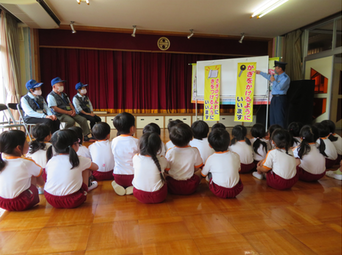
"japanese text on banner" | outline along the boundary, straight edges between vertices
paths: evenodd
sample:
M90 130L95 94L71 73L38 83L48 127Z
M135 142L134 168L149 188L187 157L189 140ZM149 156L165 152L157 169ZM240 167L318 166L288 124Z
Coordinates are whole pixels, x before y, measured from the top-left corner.
M256 62L252 62L250 63L238 63L237 76L236 93L235 108L235 112L234 121L249 122L253 122L253 106L254 90L255 80Z
M204 103L204 121L219 121L220 115L220 88L221 82L220 78L221 74L221 65L217 65L213 66L205 66L205 80Z

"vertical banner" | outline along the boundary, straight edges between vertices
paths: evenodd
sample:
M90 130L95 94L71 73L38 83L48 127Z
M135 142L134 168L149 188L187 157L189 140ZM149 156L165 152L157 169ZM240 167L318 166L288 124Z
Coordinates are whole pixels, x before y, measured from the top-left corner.
M190 65L192 65L192 77L191 81L192 87L191 102L194 103L197 98L197 65L198 64L194 63Z
M220 91L221 79L220 81L221 73L221 65L217 65L213 66L205 66L205 77L204 100L204 121L219 121L220 115Z
M251 62L249 63L238 63L237 76L236 93L235 108L235 112L234 121L249 122L253 122L253 104L254 92L255 80L256 62Z

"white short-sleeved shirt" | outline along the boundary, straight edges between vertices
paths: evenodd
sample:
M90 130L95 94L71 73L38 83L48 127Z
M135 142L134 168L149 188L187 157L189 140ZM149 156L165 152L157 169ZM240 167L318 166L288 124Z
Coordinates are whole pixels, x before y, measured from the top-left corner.
M289 155L285 153L287 152L283 149L273 149L268 152L264 161L262 164L263 167L269 170L272 169L273 172L284 179L289 179L293 178L296 174L296 161L294 156L292 150L288 150Z
M252 147L249 145L243 140L242 141L238 141L233 145L229 146L229 150L230 150L236 153L240 156L240 162L243 164L249 164L253 163L254 159L254 153Z
M193 176L195 168L200 168L203 164L202 159L199 152L197 148L189 146L183 147L179 147L175 146L170 149L166 152L166 158L170 163L170 168L169 172L170 176L176 180L188 180Z
M327 138L321 138L323 141L325 145L325 149L324 151L326 154L328 159L332 160L336 160L338 156L336 149L333 143ZM319 138L316 142L319 146L320 144L320 139Z
M133 175L134 173L133 164L132 160L134 155L138 153L139 151L139 140L136 138L130 135L120 135L112 140L112 142L111 147L114 158L115 165L114 168L114 174L127 175Z
M45 168L47 160L46 153L47 149L53 144L47 142L46 145L45 149L41 149L32 154L28 153L26 155L27 158L30 158L34 160L37 164L43 168Z
M166 145L166 151L167 151L171 148L175 146L172 142L171 140L167 142Z
M53 157L47 162L47 164L45 168L47 176L47 180L45 184L44 190L49 193L55 196L65 196L79 191L83 183L82 172L87 169L91 167L92 163L90 159L85 157L79 156L79 165L71 170L72 166L69 160L69 155L65 155L60 154Z
M21 194L21 193L30 188L31 184L31 177L39 177L42 172L42 168L33 161L33 160L25 158L10 156L12 157L4 157L3 159L6 163L5 167L0 172L0 197L7 199L11 199L15 198Z
M262 144L260 144L257 150L258 153L255 153L253 149L253 145L256 140L258 140L255 138L254 138L250 139L250 140L253 152L254 158L254 160L259 161L263 160L266 156L267 153L265 149ZM268 140L261 138L263 139L260 139L261 141L266 143L267 150L269 149L269 145Z
M92 144L88 147L93 162L97 164L99 168L97 171L101 172L105 172L112 171L114 168L114 157L111 148L111 144L109 140L102 140L96 142Z
M339 134L334 133L333 136L339 138L336 141L332 142L335 147L336 150L339 155L342 155L342 140L341 136L337 135Z
M165 185L160 175L159 170L151 157L137 154L133 157L134 177L132 183L135 188L147 192L154 192L159 190ZM165 169L169 171L169 164L165 157L161 156L157 156L161 168L162 174Z
M165 156L166 152L166 147L164 143L162 141L161 144L161 148L158 152L157 155L162 156L166 157Z
M92 159L91 156L91 155L88 148L86 146L80 145L78 150L77 153L78 156L82 156L87 158Z
M233 152L229 151L222 152L216 152L209 156L203 169L201 173L203 177L207 176L209 172L212 173L212 181L216 184L222 187L228 188L232 188L239 182L240 178L239 174L240 166L240 160L239 155Z
M215 152L209 145L208 139L206 138L201 139L203 140L195 139L194 137L194 139L190 141L189 145L192 147L196 147L199 151L204 165L207 159L207 158Z
M306 171L312 174L320 174L324 172L326 168L325 165L325 158L319 151L316 146L316 143L310 143L310 149L309 153L302 156L302 159L300 159L301 162L299 166L300 167ZM298 153L300 149L300 146L298 146L293 149L293 153L295 158L299 158Z

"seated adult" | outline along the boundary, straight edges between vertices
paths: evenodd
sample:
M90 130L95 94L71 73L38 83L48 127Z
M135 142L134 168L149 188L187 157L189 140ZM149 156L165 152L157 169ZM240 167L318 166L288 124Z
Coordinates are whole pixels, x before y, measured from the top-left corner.
M51 85L53 90L48 94L47 99L48 106L51 110L57 117L60 121L65 123L65 127L66 129L72 126L77 122L81 127L83 131L84 140L87 141L89 140L90 132L87 120L83 117L77 114L67 95L63 92L64 90L64 84L66 81L61 79L59 76L51 80Z
M51 111L48 107L44 98L41 96L42 92L41 87L43 83L39 83L32 79L26 83L26 87L28 91L26 95L21 98L20 103L22 109L24 114L24 121L28 124L32 124L43 123L49 126L51 130L51 133L53 133L58 130L59 130L60 122L54 114Z
M76 84L75 89L76 89L78 93L74 96L72 101L77 114L78 114L83 117L90 121L90 124L91 130L97 122L101 122L101 118L94 114L92 104L88 97L86 96L87 90L85 87L89 85L88 84L84 84L80 82Z

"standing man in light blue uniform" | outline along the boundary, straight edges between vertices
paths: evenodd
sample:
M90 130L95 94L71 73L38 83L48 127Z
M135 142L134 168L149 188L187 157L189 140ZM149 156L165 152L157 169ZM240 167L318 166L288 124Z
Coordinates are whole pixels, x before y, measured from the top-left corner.
M284 128L286 128L286 118L287 98L286 94L289 88L290 84L290 80L289 76L285 72L285 67L287 63L283 62L275 61L275 70L276 76L265 73L258 70L257 69L256 74L259 74L271 82L272 82L272 97L270 107L270 125L278 124Z

